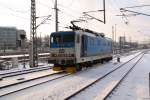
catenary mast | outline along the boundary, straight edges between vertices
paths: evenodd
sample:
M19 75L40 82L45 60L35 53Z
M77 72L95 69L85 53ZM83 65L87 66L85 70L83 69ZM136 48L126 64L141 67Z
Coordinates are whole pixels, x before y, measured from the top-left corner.
M38 60L37 45L37 41L35 40L37 40L36 25L36 4L35 0L31 0L31 16L30 31L30 52L29 50L30 54L30 67L34 67L38 66Z
M57 4L57 0L55 0L54 11L55 9L55 22L56 26L55 24L56 30L54 31L58 32L58 22L59 24L58 19L58 9Z

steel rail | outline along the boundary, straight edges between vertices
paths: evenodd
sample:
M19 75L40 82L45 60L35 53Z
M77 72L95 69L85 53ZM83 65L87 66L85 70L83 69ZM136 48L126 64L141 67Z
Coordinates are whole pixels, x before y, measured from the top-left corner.
M143 53L141 53L137 55L126 62L122 64L116 68L110 71L106 74L100 77L93 82L85 86L74 93L64 99L64 100L68 100L75 96L81 92L88 88L94 84L98 82L109 75L110 74L117 70L117 69L121 68L128 63L142 54Z
M51 67L49 66L48 67L37 67L33 69L27 69L27 70L12 71L14 72L2 73L2 74L0 74L0 77L2 77L2 78L6 78L6 77L15 76L15 73L16 75L26 74L26 73L32 73L32 72L43 71L43 70L48 70L48 69L51 69ZM13 75L14 74L14 75Z
M8 87L13 86L24 83L32 81L43 78L48 77L50 76L60 74L65 72L56 72L58 73L54 73L42 76L30 79L18 82L6 85L2 86L0 86L0 89L3 89Z
M113 92L123 81L127 76L133 69L143 57L145 55L143 54L135 63L127 72L119 81L111 90L112 91L108 91L110 92L104 97L104 100L106 100Z
M50 82L54 80L56 80L64 77L67 76L72 75L70 74L64 74L66 75L59 76L55 78L42 82L36 84L26 87L16 90L9 92L5 94L0 95L0 97L6 96L10 94L18 92L32 87L40 85L45 83ZM9 87L13 86L17 86L17 85L29 82L31 82L38 79L47 77L58 74L65 73L63 72L57 72L59 73L55 73L48 75L36 78L29 80L24 81L17 83L5 86L1 87L0 88L1 89L9 88Z

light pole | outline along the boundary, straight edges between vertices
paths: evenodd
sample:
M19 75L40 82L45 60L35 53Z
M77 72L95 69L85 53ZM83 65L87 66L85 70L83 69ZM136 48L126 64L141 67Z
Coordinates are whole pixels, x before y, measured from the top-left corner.
M114 40L115 38L114 42L115 41L114 45L116 50L115 49L116 54L118 52L117 49L117 32L116 34L117 30L117 26L116 28L117 24L115 24L114 35Z
M112 43L113 55L115 53L114 42L114 26L112 26Z

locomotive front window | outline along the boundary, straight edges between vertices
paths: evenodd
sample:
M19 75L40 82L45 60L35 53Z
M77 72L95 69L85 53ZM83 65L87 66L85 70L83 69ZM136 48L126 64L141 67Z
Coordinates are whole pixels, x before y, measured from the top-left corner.
M51 34L50 42L51 46L51 48L61 48L59 47L64 48L70 48L75 46L75 34L76 33L72 32L68 31L70 32L55 32Z
M52 36L51 39L51 43L60 44L61 42L61 35L54 35L56 36Z
M70 34L71 35L64 35L63 38L63 42L74 42L75 38L75 36Z

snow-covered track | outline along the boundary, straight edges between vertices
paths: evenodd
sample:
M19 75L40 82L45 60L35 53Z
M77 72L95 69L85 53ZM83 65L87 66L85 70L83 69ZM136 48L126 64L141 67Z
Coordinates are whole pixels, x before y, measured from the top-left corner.
M141 55L142 55L138 61L137 61L135 65L134 63L134 67L138 62L142 57L143 57L144 53L141 53L139 54L126 62L122 64L116 68L112 70L104 75L99 77L99 78L87 85L75 92L69 96L64 99L64 100L68 100L71 99L77 95L91 86L95 84L103 79L112 73L121 68L125 65L128 64L128 63ZM133 68L132 67L132 69L133 69ZM110 94L111 94L111 93L110 92Z
M106 100L113 92L122 82L133 69L138 63L142 58L143 57L145 53L143 54L142 55L135 63L127 72L118 82L111 90L112 91L108 91L110 92L104 97L104 100Z
M0 74L0 77L1 79L14 76L26 74L35 72L47 70L51 69L51 66L48 66L44 67L38 67L30 69L24 70L15 71L11 72L5 73Z
M16 83L0 87L1 91L0 92L0 97L2 97L13 93L18 92L22 90L26 90L25 89L40 85L48 82L62 78L71 74L67 74L63 72L56 72L58 73L54 73L47 75L43 76L28 80L23 81Z

